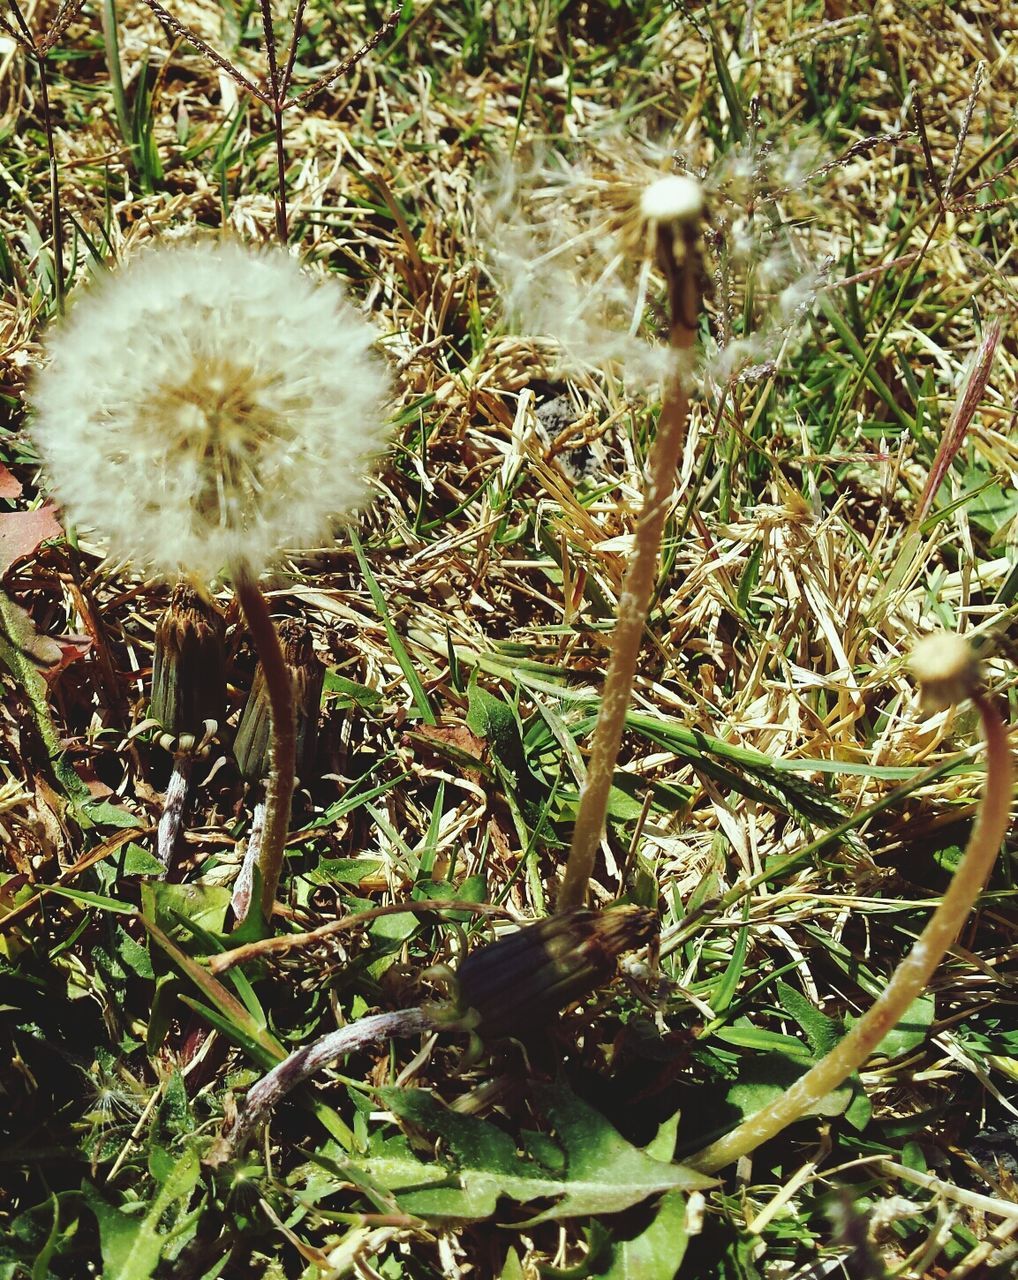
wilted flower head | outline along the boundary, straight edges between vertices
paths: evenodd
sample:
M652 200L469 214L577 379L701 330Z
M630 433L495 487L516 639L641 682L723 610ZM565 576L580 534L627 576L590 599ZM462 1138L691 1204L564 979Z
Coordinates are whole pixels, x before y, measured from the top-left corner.
M171 575L181 570L208 580L226 567L256 573L284 547L310 547L328 531L331 519L350 515L366 497L368 468L388 442L382 408L389 382L382 362L370 351L375 335L335 281L313 281L284 251L253 252L234 244L198 244L149 250L127 267L102 278L85 292L47 342L49 362L35 380L33 432L57 496L74 522L107 535L112 555Z

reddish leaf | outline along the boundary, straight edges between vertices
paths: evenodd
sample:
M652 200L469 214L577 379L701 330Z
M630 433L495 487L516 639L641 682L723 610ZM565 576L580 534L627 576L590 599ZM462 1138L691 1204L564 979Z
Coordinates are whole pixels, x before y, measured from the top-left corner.
M90 649L92 642L88 636L66 635L55 638L38 633L30 614L9 598L3 605L4 623L8 636L21 651L35 662L48 684L65 668L82 656Z
M986 386L1001 335L1001 323L996 319L988 328L978 348L968 362L950 420L944 432L916 510L915 521L922 521L931 508L938 489L960 449Z
M0 577L16 562L33 554L44 541L62 536L64 531L56 518L54 504L47 504L33 511L0 513Z
M7 499L15 499L22 493L22 486L19 480L0 462L0 498Z
M92 800L105 800L114 795L115 791L97 777L91 765L85 761L75 764L75 770L88 789Z
M87 637L65 636L57 638L56 643L60 652L59 659L55 663L42 667L42 674L48 684L52 684L53 680L60 672L83 656L91 648L92 640Z

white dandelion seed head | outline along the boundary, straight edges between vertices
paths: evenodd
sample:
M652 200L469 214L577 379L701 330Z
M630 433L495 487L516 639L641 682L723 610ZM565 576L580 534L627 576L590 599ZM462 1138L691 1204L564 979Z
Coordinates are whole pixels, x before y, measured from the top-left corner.
M811 249L810 226L816 209L807 179L818 154L799 141L738 145L720 156L705 140L696 150L688 139L676 147L652 144L645 138L615 130L586 136L566 154L540 147L525 168L506 165L478 203L484 257L500 290L508 323L517 331L539 341L557 358L557 372L578 376L600 372L623 377L627 391L652 393L678 370L674 354L663 340L666 299L648 228L673 220L702 218L711 231L703 245L708 270L715 278L716 294L735 323L715 325L719 342L706 341L700 361L681 375L709 391L764 366L778 367L804 330L827 271ZM795 177L794 200L784 181Z
M555 371L575 375L612 370L621 376L630 390L651 388L670 375L674 367L674 353L640 333L645 305L638 270L620 242L618 201L639 206L640 193L647 184L646 165L618 174L592 154L588 162L570 163L563 154L541 149L528 169L518 170L506 164L478 205L485 243L484 256L501 293L507 318L516 330L543 343L556 353Z
M46 343L49 361L35 379L33 432L55 493L73 522L106 536L113 556L171 576L181 571L209 580L226 568L257 573L284 548L311 547L329 532L333 520L350 516L366 499L370 467L389 442L383 410L389 384L383 362L371 352L375 334L334 280L313 281L283 250L254 252L232 243L193 243L147 250L128 266L96 281L76 302Z

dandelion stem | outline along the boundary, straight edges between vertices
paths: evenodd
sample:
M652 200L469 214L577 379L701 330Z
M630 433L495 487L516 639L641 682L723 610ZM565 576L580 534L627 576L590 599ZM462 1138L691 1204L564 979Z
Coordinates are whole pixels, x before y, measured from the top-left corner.
M557 910L563 911L583 906L603 831L614 770L622 738L647 613L653 593L661 539L674 488L676 470L686 436L689 404L684 384L683 354L692 347L700 304L699 263L694 244L695 229L664 225L658 228L658 258L668 280L671 312L670 342L677 359L667 386L649 461L649 475L643 507L634 532L633 550L622 584L610 660L564 877L557 901ZM684 240L681 262L677 261L675 235Z
M381 1040L411 1037L431 1029L442 1021L435 1013L419 1007L370 1015L330 1033L295 1051L273 1068L249 1090L244 1107L232 1132L218 1143L208 1159L211 1164L219 1166L239 1156L274 1108L297 1086L344 1055L361 1050Z
M192 751L174 753L171 776L165 793L163 812L158 825L157 838L157 855L164 868L163 878L168 877L173 868L174 855L189 804L194 757Z
M860 1067L923 991L949 947L954 943L989 874L1007 830L1013 786L1012 769L1006 728L989 702L981 695L973 697L981 718L987 749L987 773L983 802L964 855L941 902L908 955L897 967L884 991L848 1034L820 1061L794 1083L773 1106L748 1118L730 1133L687 1160L688 1165L705 1173L715 1172L739 1159L802 1117L815 1111L820 1101Z
M265 800L260 800L255 804L247 842L240 869L233 887L231 902L231 908L238 925L245 921L249 912L254 880L254 867L258 864L263 836L265 813Z
M258 866L262 877L262 906L265 918L270 920L281 872L295 781L296 749L296 724L292 681L286 666L278 634L270 616L267 602L258 585L245 569L239 569L235 577L236 593L251 632L264 675L269 698L272 731L271 764L265 792L265 818Z

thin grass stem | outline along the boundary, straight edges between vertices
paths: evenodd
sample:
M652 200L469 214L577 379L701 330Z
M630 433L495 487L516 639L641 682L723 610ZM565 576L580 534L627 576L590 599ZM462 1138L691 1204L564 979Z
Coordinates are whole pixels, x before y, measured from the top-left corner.
M277 57L275 37L269 0L260 0L264 42L268 64L270 97L272 108L277 176L277 191L275 209L277 236L283 248L288 244L288 223L286 189L284 136L282 117L285 88L281 78ZM297 40L294 32L293 46Z
M38 70L43 121L49 167L51 216L54 262L54 299L58 314L63 316L65 303L64 244L59 180L52 117L50 108L45 50L36 43L16 0L10 0L10 5L22 30L26 46L30 49Z

